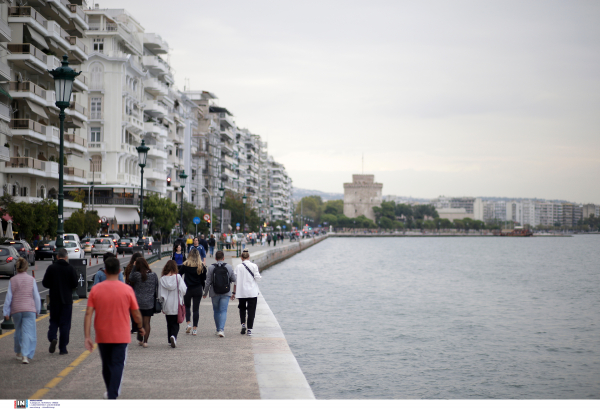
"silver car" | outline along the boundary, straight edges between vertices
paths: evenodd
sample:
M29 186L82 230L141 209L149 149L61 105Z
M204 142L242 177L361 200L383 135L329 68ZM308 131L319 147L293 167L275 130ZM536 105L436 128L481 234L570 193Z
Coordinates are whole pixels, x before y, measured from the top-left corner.
M116 255L117 251L116 245L110 237L101 237L95 239L92 246L91 257L97 257L106 253L110 252Z
M14 276L17 274L16 267L16 262L20 255L14 247L7 245L2 245L0 248L0 275Z

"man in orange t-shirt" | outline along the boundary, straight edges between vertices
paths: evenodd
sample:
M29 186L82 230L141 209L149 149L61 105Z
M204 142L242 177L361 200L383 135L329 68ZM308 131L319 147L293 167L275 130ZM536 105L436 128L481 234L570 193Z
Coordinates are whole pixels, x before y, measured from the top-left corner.
M104 395L104 399L115 399L119 396L120 392L128 345L131 341L130 324L130 311L138 327L140 336L146 335L142 326L142 320L134 291L130 286L118 280L120 268L120 264L117 258L108 258L105 263L106 280L94 286L89 295L84 325L85 341L85 348L91 352L93 348L93 342L91 338L91 327L92 317L95 310L96 316L94 322L96 338L102 361L102 373L107 390Z

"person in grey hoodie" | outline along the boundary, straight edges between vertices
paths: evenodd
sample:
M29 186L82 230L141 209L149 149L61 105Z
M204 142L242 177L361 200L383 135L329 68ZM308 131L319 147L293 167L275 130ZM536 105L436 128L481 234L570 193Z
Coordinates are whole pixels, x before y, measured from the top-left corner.
M184 296L187 290L187 287L183 279L178 273L178 267L175 261L169 260L163 269L161 276L159 288L159 299L161 303L163 312L166 316L168 335L168 341L173 349L176 347L177 336L179 331L178 314L179 304L184 305Z

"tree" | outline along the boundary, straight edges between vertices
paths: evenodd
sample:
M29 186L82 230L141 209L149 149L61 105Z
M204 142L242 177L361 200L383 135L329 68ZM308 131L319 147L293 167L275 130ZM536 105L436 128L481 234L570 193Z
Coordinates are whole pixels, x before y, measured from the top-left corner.
M159 232L160 237L162 241L163 235L169 235L177 220L177 205L167 198L161 198L158 194L154 193L149 195L144 202L144 215L151 220L151 228Z
M432 220L425 220L423 223L423 225L424 229L431 230L437 229L436 228L436 223Z
M33 234L33 228L36 218L34 205L27 203L19 203L13 202L8 205L8 212L11 216L13 221L13 231L18 233L20 237L28 241L31 241Z
M254 208L254 202L248 201L244 207L242 195L240 194L227 191L225 198L223 208L231 211L231 218L232 226L235 230L236 223L240 223L241 227L244 221L244 209L245 207L245 221L249 231L257 231L260 224L259 216ZM227 229L225 225L223 229ZM242 228L240 228L240 232L242 232Z
M301 209L303 216L313 219L315 224L321 224L321 215L323 211L323 202L321 196L310 196L304 197L297 203L295 208L294 215L300 215Z
M52 199L45 199L40 201L33 203L35 221L32 227L32 231L33 235L37 235L54 238L55 237L58 223L58 206Z
M465 225L465 223L460 219L455 219L453 223L456 229L460 230L464 229Z
M325 224L337 227L338 220L338 216L337 218L336 215L329 213L325 213L322 217L322 222L325 226Z
M65 232L74 233L81 237L85 236L84 235L85 225L85 214L82 210L78 210L71 215L69 219L65 220L64 225Z
M337 216L341 214L343 214L343 200L330 200L324 203L325 207L323 213L326 214Z
M196 227L193 222L194 217L202 218L204 213L201 209L197 209L193 204L184 200L183 211L183 231L186 233L190 233L194 232L195 234ZM181 206L179 206L178 211L178 220L182 219L181 218Z
M414 219L424 219L426 215L427 216L433 218L438 218L439 216L434 206L432 205L416 205L412 207Z

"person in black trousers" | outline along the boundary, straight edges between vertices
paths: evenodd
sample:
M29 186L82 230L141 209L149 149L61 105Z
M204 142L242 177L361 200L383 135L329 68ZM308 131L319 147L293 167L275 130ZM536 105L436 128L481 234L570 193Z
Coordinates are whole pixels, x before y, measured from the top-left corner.
M50 300L50 304L49 308L50 312L48 338L50 343L49 352L54 354L58 341L60 355L68 354L67 348L70 333L73 303L72 294L73 290L77 288L78 284L77 275L75 270L68 262L68 251L64 248L58 249L57 261L50 265L47 269L41 284L49 290ZM56 339L60 330L60 340Z
M200 258L200 255L197 249L192 248L189 253L187 260L179 268L179 273L184 277L184 281L187 287L187 290L184 297L184 301L186 312L186 322L187 320L186 334L192 333L192 335L197 335L197 329L199 318L199 307L206 279L206 268ZM193 328L190 319L193 312ZM193 303L193 310L192 309L192 301Z

